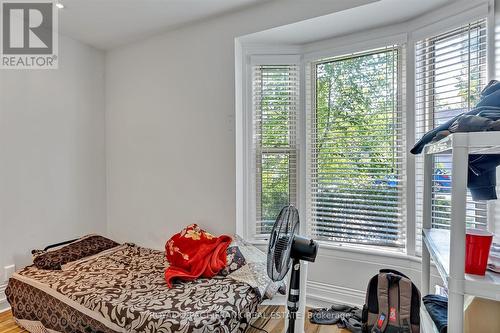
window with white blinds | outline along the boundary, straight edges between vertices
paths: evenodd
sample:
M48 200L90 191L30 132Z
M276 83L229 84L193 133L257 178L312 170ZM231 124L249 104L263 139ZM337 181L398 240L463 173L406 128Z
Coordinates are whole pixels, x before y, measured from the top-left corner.
M323 60L311 65L312 97L310 117L308 124L308 216L310 232L314 238L327 241L396 247L404 247L406 230L404 219L405 203L405 162L405 128L402 111L401 88L401 49L397 45L381 49Z
M474 107L479 97L481 91L487 83L487 38L486 19L482 19L441 34L419 41L416 45L415 55L416 93L416 131L417 140L429 130L445 122L453 117ZM443 155L434 157L434 163L432 185L432 227L437 228L448 228L450 223L451 188L451 155ZM416 204L417 218L416 222L417 234L417 251L420 251L422 222L423 186L423 155L418 155L416 169ZM485 226L487 216L486 203L473 201L469 194L467 202L467 220L470 226Z
M252 67L253 140L254 146L256 191L256 214L255 237L268 235L279 212L286 204L296 204L297 164L297 135L296 123L299 101L299 73L297 65L261 65Z

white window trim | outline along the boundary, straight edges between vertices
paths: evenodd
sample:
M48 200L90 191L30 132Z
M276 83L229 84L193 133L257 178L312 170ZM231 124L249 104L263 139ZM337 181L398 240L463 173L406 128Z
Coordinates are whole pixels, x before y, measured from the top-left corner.
M244 75L242 76L244 84L247 89L243 90L244 95L243 122L243 133L245 134L243 140L243 158L244 158L242 179L244 184L240 195L245 198L242 204L243 216L240 217L240 224L237 220L237 233L247 240L254 244L267 244L266 240L259 237L255 237L255 229L256 213L254 209L256 202L256 185L255 176L251 171L255 161L252 149L253 116L252 95L252 82L251 67L257 65L269 65L292 64L300 66L302 61L301 55L293 54L264 54L252 54L252 50L247 50L246 59L244 66ZM300 171L301 151L300 143L297 146L297 175ZM297 142L301 141L301 129L299 128L297 135ZM297 183L297 193L300 193L301 184ZM300 202L301 198L296 198ZM254 53L256 49L252 49ZM301 122L299 118L298 123ZM300 211L302 207L299 206Z
M406 135L408 147L415 141L415 82L414 46L418 40L435 35L464 23L486 17L488 21L488 40L487 63L488 81L495 75L494 13L494 0L480 2L463 2L454 4L402 24L397 24L377 29L370 33L358 33L302 46L278 45L269 46L263 45L254 45L242 46L236 40L236 53L241 52L241 63L236 62L236 71L241 73L240 82L236 81L236 91L242 91L241 101L236 100L237 178L237 211L236 232L251 243L265 245L265 240L252 239L251 225L255 222L255 213L252 213L252 201L255 197L251 191L250 166L252 122L251 87L250 64L257 64L263 60L276 62L266 64L275 64L292 59L300 64L300 112L298 116L298 169L297 198L301 221L305 221L306 213L306 185L307 165L305 144L306 132L306 107L305 95L307 63L323 57L329 57L382 47L393 44L405 44L406 68L402 69L406 74L406 120L407 124ZM382 256L398 258L404 257L413 258L415 254L416 231L415 212L415 159L407 148L406 228L406 253L388 248L376 247L376 252ZM362 254L368 252L373 253L374 247L361 245L341 245L321 241L321 246L329 251L344 251ZM489 221L493 219L496 203L489 203ZM307 233L307 223L301 223L301 233Z
M383 36L379 36L365 40L364 38L360 39L353 39L350 43L344 44L337 44L334 39L327 46L326 44L310 47L305 49L303 58L305 63L310 62L318 62L319 59L328 58L332 58L340 56L382 48L391 45L401 45L407 43L408 39L408 34L403 32L403 33L392 34Z
M415 42L447 31L463 24L466 22L472 22L487 17L489 20L489 7L493 6L493 2L486 2L478 4L471 3L472 7L466 10L454 14L452 13L436 21L426 25L421 25L412 29L409 33L410 35L410 39Z

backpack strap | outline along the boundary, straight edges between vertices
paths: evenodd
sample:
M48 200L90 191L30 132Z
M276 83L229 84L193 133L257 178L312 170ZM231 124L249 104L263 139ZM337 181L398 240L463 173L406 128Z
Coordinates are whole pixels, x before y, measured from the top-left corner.
M386 273L380 273L378 276L378 281L377 296L379 308L379 316L377 321L373 327L372 332L376 333L380 332L384 332L386 328L388 323L389 303L389 281Z
M400 293L399 282L402 276L395 274L390 273L386 275L389 282L389 302L388 325L395 327L400 327L400 315L399 311L400 303Z
M412 283L409 279L405 278L401 278L399 282L400 300L400 324L403 328L406 325L410 325L411 308L412 294Z

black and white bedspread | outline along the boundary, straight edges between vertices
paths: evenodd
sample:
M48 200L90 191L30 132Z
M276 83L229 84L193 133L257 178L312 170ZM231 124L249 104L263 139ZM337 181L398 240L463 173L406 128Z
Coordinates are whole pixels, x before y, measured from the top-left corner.
M265 256L258 250L239 240L238 246L246 261L244 265L226 276L219 276L209 279L200 279L190 282L177 282L172 289L165 284L164 271L167 264L164 252L141 247L131 244L124 244L91 257L69 263L63 266L62 270L42 270L30 265L11 278L7 291L8 300L12 306L14 316L20 325L32 332L199 332L234 332L243 331L249 318L263 299L272 297L279 288L267 278L265 271Z

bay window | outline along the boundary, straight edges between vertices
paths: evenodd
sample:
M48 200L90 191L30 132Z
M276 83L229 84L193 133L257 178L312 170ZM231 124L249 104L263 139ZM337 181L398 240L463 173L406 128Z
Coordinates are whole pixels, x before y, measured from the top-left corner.
M325 242L372 246L402 251L410 247L409 253L420 253L422 214L423 177L421 155L409 168L408 152L414 142L406 142L415 133L415 141L429 130L474 106L487 82L487 19L476 19L461 26L414 40L408 37L378 43L382 47L330 57L305 55L306 60L292 61L288 59L301 59L299 55L287 56L260 56L258 64L250 60L248 68L248 106L251 111L251 124L247 126L250 175L246 176L250 185L247 220L250 240L266 239L281 208L289 204L298 205L303 215L302 222L309 236ZM445 228L449 226L450 211L451 161L449 156L435 157L432 184L432 227ZM486 225L487 215L486 203L468 199L467 212L469 226L480 227ZM268 63L261 61L267 57L273 59ZM415 196L407 194L414 188ZM411 236L412 242L407 242L407 236ZM412 100L405 98L407 91Z

